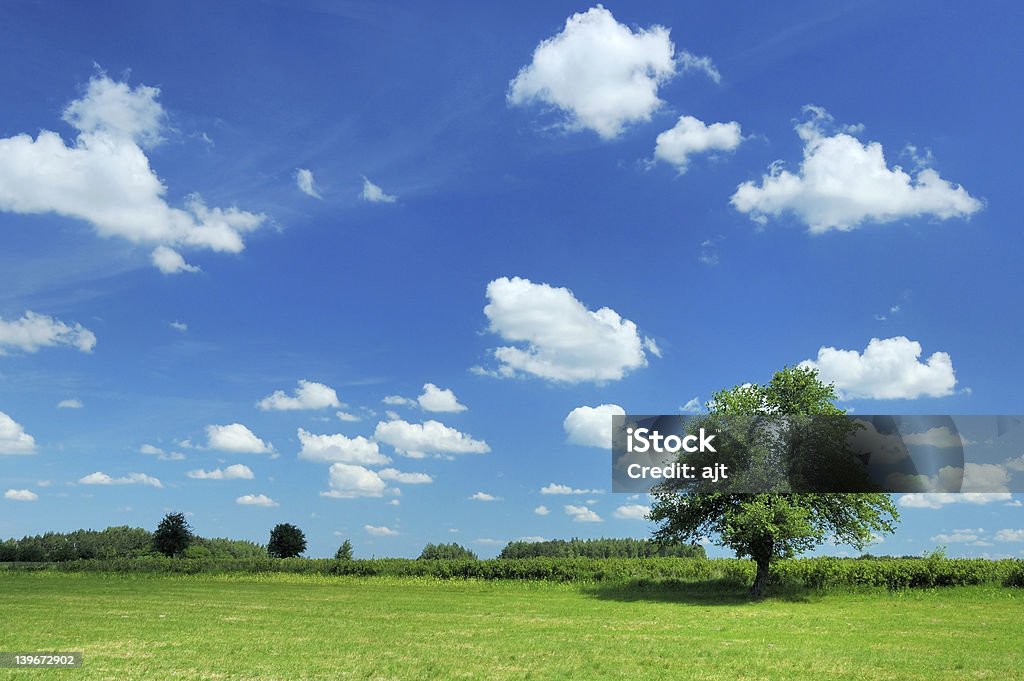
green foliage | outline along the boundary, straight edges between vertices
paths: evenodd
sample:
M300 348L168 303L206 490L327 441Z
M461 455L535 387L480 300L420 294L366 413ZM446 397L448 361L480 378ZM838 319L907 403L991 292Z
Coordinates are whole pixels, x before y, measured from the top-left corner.
M152 534L144 529L118 525L101 531L89 530L78 530L68 533L49 532L43 535L27 536L20 539L10 539L0 543L0 562L52 562L85 559L107 559L117 557L135 557L149 554L152 550Z
M661 541L691 542L702 536L717 536L720 543L733 549L738 556L753 558L759 569L752 590L759 596L768 580L770 563L774 560L792 557L823 543L830 535L838 542L864 549L874 535L893 531L898 514L890 496L879 493L840 494L796 494L774 493L752 494L693 493L682 480L667 480L652 491L656 499L649 517L660 525L654 536ZM767 385L747 385L717 392L713 395L711 415L750 416L764 414L803 416L842 415L842 410L836 408L834 386L821 383L815 370L796 367L778 371ZM839 431L828 435L833 439L814 443L818 449L845 449L845 432Z
M267 549L263 545L244 540L236 540L225 538L202 538L196 537L193 541L210 552L212 558L218 559L227 558L261 558L267 556Z
M1003 586L1012 587L1024 588L1024 560L1018 560L1016 564L1009 569L1007 574L1003 577Z
M340 560L349 561L353 559L353 548L351 542L346 538L335 553L335 559Z
M185 574L246 574L279 573L373 577L422 577L426 578L640 584L662 584L697 583L749 587L755 578L757 566L749 560L731 559L655 558L540 558L473 560L428 560L394 559L349 560L292 558L274 559L268 557L243 559L173 558L158 555L129 559L83 560L48 564L11 562L4 570L56 570L70 572L170 573ZM915 557L866 559L821 557L817 558L781 560L771 563L770 580L775 584L815 589L855 587L885 587L893 590L988 584L1024 588L1024 560L939 559Z
M152 537L153 548L163 555L171 557L183 554L192 542L193 536L189 525L183 513L168 513L162 519Z
M122 558L130 559L149 555L155 552L153 534L142 528L119 526L100 531L83 529L67 533L49 533L0 542L0 562L58 562L95 559L106 560ZM267 553L265 547L250 541L216 538L210 539L193 536L190 544L181 554L186 557L233 558L250 558L265 557Z
M276 558L291 558L299 556L305 551L307 545L304 533L297 526L287 523L281 523L274 527L271 533L267 548L269 555Z
M198 560L212 559L212 552L207 548L200 544L196 543L191 545L183 552L182 556L187 559Z
M421 560L450 560L454 561L463 560L469 560L474 561L478 559L477 555L470 550L456 543L444 544L436 544L428 543L422 551L418 559Z
M625 538L578 539L574 538L570 540L553 540L537 542L514 541L506 545L498 556L502 559L545 557L560 558L578 557L593 558L634 558L671 557L704 558L706 554L702 546L694 544L670 543L661 543L645 539Z

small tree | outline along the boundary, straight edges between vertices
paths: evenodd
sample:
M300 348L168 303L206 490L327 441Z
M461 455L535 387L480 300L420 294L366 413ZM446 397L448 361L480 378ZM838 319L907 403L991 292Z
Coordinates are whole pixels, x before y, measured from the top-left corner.
M695 493L687 489L685 481L667 480L651 490L656 499L648 518L660 524L655 534L658 540L691 541L707 535L717 535L719 544L732 548L738 556L753 558L757 568L751 594L759 598L766 588L771 560L791 557L821 544L829 537L861 549L870 542L873 534L893 531L898 515L890 495L882 493L764 493L757 494ZM845 413L834 405L836 397L833 385L822 384L813 369L794 367L777 372L767 385L746 385L714 393L710 415L749 416L768 414L788 416L840 416ZM817 451L846 448L841 432L817 444Z
M152 537L152 543L155 550L164 555L171 557L183 554L193 540L191 529L183 513L168 513L162 519Z
M442 559L453 560L477 560L477 555L470 550L456 543L446 544L437 544L427 543L418 559L423 560L438 560Z
M353 548L349 540L346 538L336 552L335 559L349 561L353 559Z
M267 550L271 557L286 558L300 556L305 550L307 545L304 533L296 526L286 523L281 523L274 527L271 532Z

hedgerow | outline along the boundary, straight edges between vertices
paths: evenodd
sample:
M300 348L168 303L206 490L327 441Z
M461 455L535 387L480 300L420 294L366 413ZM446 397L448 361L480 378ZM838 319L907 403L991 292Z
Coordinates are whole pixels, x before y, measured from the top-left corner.
M282 573L365 576L424 577L441 579L536 580L563 582L606 582L637 583L666 582L714 582L738 585L750 585L755 572L753 562L738 559L650 558L619 559L563 558L536 558L481 560L419 560L388 558L366 560L242 558L229 559L147 556L136 558L79 560L56 563L9 563L4 566L9 570L55 570L69 572L166 573L190 574L257 573ZM893 589L988 584L1024 587L1024 560L1002 560L928 558L852 559L823 557L777 561L771 568L772 582L815 588L854 586L886 587Z

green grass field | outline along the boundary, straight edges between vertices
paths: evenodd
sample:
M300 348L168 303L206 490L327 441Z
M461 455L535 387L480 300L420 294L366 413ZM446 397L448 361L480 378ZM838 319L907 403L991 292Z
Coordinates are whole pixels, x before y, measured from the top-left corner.
M891 592L885 590L794 593L751 603L739 592L701 586L636 588L602 585L285 575L190 576L44 573L0 573L0 651L84 651L85 668L73 670L0 670L2 678L121 679L428 679L451 678L510 679L828 679L1024 679L1024 592L1013 588L969 587Z

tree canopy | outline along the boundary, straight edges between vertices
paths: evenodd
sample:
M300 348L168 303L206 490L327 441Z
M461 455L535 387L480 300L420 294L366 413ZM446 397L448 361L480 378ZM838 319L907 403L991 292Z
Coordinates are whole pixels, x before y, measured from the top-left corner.
M307 544L306 539L302 530L296 526L288 523L282 523L275 526L271 532L267 548L268 554L272 557L287 558L300 556L305 551Z
M346 538L335 553L335 559L340 560L353 560L353 548L351 542Z
M549 540L532 542L522 541L509 542L502 550L498 557L502 559L532 558L537 557L566 558L626 558L677 557L706 558L704 549L701 545L655 542L648 539L620 538L580 539L574 538L570 540Z
M191 529L183 513L167 513L159 524L152 537L153 546L156 551L170 557L177 556L183 554L193 541L193 535Z
M820 545L829 539L861 549L869 543L874 535L893 531L898 515L890 495L879 493L759 493L754 494L696 493L680 480L666 480L651 491L655 498L649 518L659 524L654 537L661 541L689 542L716 536L718 544L733 549L738 556L752 558L758 567L751 593L761 596L767 584L771 560L791 557ZM834 404L836 398L834 387L820 382L814 369L787 366L764 385L748 384L716 392L708 406L711 415L749 416L770 414L792 416L837 416L846 413ZM845 448L848 431L840 429L815 442L815 449Z
M477 555L470 550L456 543L444 544L438 544L428 543L423 549L419 558L421 560L436 560L440 559L455 560L477 560Z

